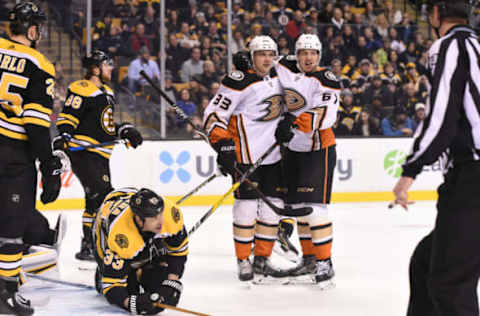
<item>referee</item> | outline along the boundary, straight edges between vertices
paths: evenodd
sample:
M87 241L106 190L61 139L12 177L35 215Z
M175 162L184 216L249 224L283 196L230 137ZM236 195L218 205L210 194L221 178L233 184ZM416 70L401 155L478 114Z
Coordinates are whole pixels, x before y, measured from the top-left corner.
M467 316L480 315L477 296L477 285L480 274L480 67L480 45L478 37L467 24L470 8L466 0L434 1L429 7L429 17L431 25L436 29L440 37L431 47L428 54L428 73L431 89L427 104L427 116L416 132L413 147L403 167L403 174L394 189L395 203L407 209L408 201L407 192L424 166L432 164L439 158L444 168L444 182L438 189L437 217L433 231L420 241L411 257L409 274L410 278L410 297L407 316Z

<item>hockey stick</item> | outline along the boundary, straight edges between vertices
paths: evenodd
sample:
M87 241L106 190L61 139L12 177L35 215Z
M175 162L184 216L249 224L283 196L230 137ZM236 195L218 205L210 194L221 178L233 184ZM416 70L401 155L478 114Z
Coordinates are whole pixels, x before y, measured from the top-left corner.
M155 305L157 307L179 311L185 313L202 316L209 316L211 315L197 312L182 308L166 304L156 302Z
M108 146L118 144L126 144L127 142L128 141L122 139L120 140L115 140L92 145L73 147L69 147L68 150L73 152L74 151L80 151L92 148L96 148Z
M238 188L244 180L251 175L261 164L273 151L276 148L277 144L273 144L250 168L245 172L237 182L235 182L229 190L210 208L208 212L204 214L200 220L192 227L188 233L190 235L200 227L206 219L211 216L227 197Z
M237 171L241 178L240 184L245 181L253 190L255 190L261 200L263 201L270 207L278 214L284 216L290 216L294 217L301 216L305 216L311 214L314 210L310 207L306 207L295 209L288 205L284 208L279 208L269 201L256 185L255 185L247 178L252 174L250 173L246 178L241 171L236 168L236 173ZM175 111L179 117L185 120L206 142L210 144L209 140L205 132L194 124L192 120L170 99L166 93L159 88L143 70L139 72L147 81L169 104ZM275 148L277 144L275 143L267 151L269 155ZM254 165L259 161L263 162L262 156ZM258 166L254 168L255 170ZM245 173L249 173L248 171Z
M197 192L204 186L210 182L214 179L220 174L217 173L215 173L212 175L203 182L196 187L191 191L179 199L179 200L175 203L179 205L180 204L191 196Z
M142 70L140 73L144 78L167 102L173 108L175 112L179 117L185 121L209 144L209 140L207 136L204 131L195 125L188 115L186 115L184 111L170 99L170 97L156 85L150 77Z
M25 272L25 275L32 278L32 279L36 279L52 283L80 288L80 289L91 290L95 290L94 286L87 285L85 284L72 282L60 280L38 275L36 274Z

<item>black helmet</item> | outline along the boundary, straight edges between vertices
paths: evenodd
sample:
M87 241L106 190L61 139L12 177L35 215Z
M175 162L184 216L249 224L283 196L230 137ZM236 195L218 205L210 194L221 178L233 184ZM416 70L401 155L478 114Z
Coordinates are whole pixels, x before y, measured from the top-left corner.
M41 26L46 20L46 16L38 6L32 2L25 2L17 4L10 12L9 15L9 19L11 23L10 28L13 35L19 35L23 34L26 35L29 28L33 25L37 26Z
M427 9L430 13L434 6L438 6L440 17L440 19L449 18L454 18L469 19L471 8L471 0L454 0L456 1L451 0L443 1L427 0L421 1L420 0L420 4L427 4Z
M82 65L83 67L88 69L92 66L96 66L100 67L100 65L104 62L111 62L111 57L102 51L98 50L93 50L90 55L83 58Z
M164 202L162 198L150 189L142 188L135 195L131 196L129 204L131 209L135 215L137 215L142 218L153 217L157 216L159 213L163 212L164 206Z

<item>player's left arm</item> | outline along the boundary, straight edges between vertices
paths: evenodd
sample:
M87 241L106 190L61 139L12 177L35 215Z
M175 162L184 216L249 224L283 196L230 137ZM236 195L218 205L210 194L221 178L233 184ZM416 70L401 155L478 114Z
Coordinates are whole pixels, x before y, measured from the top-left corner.
M54 75L41 70L37 70L32 74L27 87L27 93L23 105L23 117L24 127L27 133L32 151L35 157L42 162L49 160L52 156L51 143L49 129L51 122L50 116L52 115L55 82Z
M324 130L332 127L336 121L340 98L340 94L341 88L340 83L335 76L330 70L323 70L316 73L314 76L316 80L317 87L312 102L314 102L313 107L309 110L304 112L298 116L294 123L297 125L299 130L306 133L316 130Z
M188 251L188 235L185 226L183 226L182 229L175 234L164 239L164 243L167 249L167 254L166 258L168 265L168 279L179 279L182 277L187 259Z

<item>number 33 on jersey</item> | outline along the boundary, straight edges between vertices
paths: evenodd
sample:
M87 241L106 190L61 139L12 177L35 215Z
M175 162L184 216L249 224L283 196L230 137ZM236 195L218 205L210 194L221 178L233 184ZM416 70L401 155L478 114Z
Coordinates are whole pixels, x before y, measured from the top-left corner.
M253 164L265 151L269 147L275 143L274 133L282 112L282 91L275 71L270 72L270 76L261 77L254 73L244 73L240 71L234 71L222 81L217 93L206 108L204 116L204 124L211 142L215 143L221 139L229 138L234 140L237 153L237 161L244 164ZM264 164L271 164L276 162L281 158L278 149L265 160Z

